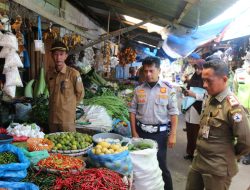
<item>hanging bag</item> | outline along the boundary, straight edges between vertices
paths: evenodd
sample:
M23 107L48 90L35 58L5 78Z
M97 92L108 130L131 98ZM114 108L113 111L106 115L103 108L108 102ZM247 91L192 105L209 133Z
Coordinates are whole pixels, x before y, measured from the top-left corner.
M44 44L42 40L42 36L41 23L41 18L40 16L36 17L38 18L38 38L39 39L35 40L34 39L35 51L40 51L42 54L44 51Z

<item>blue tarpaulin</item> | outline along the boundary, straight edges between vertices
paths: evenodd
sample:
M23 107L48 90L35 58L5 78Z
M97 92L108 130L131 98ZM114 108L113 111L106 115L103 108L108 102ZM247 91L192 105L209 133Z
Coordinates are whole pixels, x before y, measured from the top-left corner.
M215 23L216 22L210 22L204 25L200 26L195 30L191 31L191 32L184 35L181 35L169 34L167 38L165 39L162 47L166 54L173 58L185 57L187 56L194 51L197 47L217 38L219 34L221 34L226 28L230 23L232 20L232 18L230 19Z

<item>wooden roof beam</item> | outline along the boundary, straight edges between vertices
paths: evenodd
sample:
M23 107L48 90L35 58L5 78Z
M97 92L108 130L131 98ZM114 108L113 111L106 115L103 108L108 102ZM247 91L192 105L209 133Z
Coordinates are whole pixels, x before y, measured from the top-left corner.
M101 37L93 41L82 46L80 46L71 51L70 54L79 52L89 47L91 47L101 42L120 35L131 31L148 22L150 22L154 20L154 18L152 17L150 18L149 18L139 23L132 26L131 26L124 28L108 33L106 33L106 35L101 36Z
M144 15L144 17L145 18L137 18L143 20L146 18L152 17L157 18L161 18L165 20L167 24L173 24L173 22L166 19L166 16L163 15L152 11L147 11L144 9L140 7L137 7L123 3L118 2L120 1L110 0L92 0L96 2L101 2L106 4L108 6L112 6L114 8L118 8L124 10L128 10L132 13L138 14L140 15ZM131 16L130 14L129 16ZM156 19L155 20L156 22Z
M180 24L180 23L183 19L188 13L196 3L200 2L200 0L186 0L186 2L187 2L185 6L179 15L179 17L178 15L174 21L174 24Z
M60 17L53 14L47 11L42 7L38 5L37 4L34 0L12 0L15 2L31 10L47 19L64 27L72 31L89 39L94 39L97 37L90 32L85 31L81 28Z

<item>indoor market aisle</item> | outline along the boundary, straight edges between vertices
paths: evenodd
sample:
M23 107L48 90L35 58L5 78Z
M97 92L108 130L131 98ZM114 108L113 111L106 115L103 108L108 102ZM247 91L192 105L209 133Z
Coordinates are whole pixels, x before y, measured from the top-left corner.
M168 150L168 166L170 169L172 175L174 187L174 190L185 190L185 186L188 172L189 164L190 166L191 162L183 159L184 154L185 156L186 140L186 133L182 130L185 125L183 115L179 115L179 123L177 131L177 143L174 149L170 150ZM230 190L246 190L249 186L249 190L250 190L250 165L247 166L240 163L239 166L239 172L233 179Z

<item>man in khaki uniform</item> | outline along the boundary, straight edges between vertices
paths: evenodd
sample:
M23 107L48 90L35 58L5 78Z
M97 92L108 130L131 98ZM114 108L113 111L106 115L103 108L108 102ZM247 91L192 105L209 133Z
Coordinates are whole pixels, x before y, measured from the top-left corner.
M53 60L55 64L55 69L47 71L46 80L48 87L50 96L49 99L49 126L50 132L75 131L76 106L82 99L84 95L84 90L82 82L81 77L78 71L66 65L65 61L67 57L67 47L61 42L55 42L52 46L51 51Z
M237 162L237 158L250 152L250 128L249 119L244 109L240 104L232 92L227 88L228 74L229 70L227 64L220 60L212 60L205 63L203 67L202 77L204 82L204 87L207 91L209 95L205 103L201 117L199 134L198 136L195 154L188 176L186 190L203 190L204 188L207 190L225 190L229 189L232 177L238 172Z

